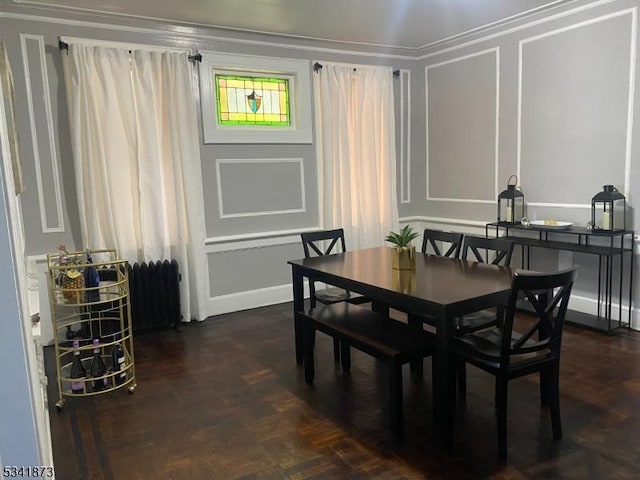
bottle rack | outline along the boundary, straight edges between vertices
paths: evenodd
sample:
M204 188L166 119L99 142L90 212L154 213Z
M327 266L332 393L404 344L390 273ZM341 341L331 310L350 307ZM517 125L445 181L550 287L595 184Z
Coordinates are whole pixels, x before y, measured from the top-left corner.
M58 394L57 409L61 410L66 397L86 397L98 395L121 389L133 393L136 387L135 367L129 295L128 272L128 261L119 259L115 249L90 251L92 262L87 261L87 252L68 252L47 255L49 299L53 323ZM91 376L91 365L95 347L98 349L107 368L105 374L97 377ZM82 378L71 378L71 367L75 351L79 353L86 375ZM111 356L118 348L118 344L124 353L124 362L118 363ZM100 382L104 388L93 390L94 382ZM89 284L89 272L96 281ZM78 340L78 348L73 347L73 340ZM98 346L93 344L94 339L98 340ZM72 381L76 388L72 391ZM118 367L114 370L115 363Z

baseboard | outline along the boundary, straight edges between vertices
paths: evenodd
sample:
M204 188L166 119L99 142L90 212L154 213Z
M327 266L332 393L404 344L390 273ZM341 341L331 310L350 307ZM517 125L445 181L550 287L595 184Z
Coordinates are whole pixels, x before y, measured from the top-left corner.
M207 316L212 316L271 305L293 301L292 284L282 285L218 296L209 298L207 308ZM308 287L305 281L304 291L305 298L309 296Z
M569 309L575 311L592 315L597 315L597 310L598 306L597 299L593 298L576 295L572 295L569 304ZM631 321L631 328L635 330L640 330L640 313L636 308L632 308ZM612 306L611 318L615 320L616 325L620 309L615 302ZM628 305L624 304L622 306L622 322L625 323L628 321Z

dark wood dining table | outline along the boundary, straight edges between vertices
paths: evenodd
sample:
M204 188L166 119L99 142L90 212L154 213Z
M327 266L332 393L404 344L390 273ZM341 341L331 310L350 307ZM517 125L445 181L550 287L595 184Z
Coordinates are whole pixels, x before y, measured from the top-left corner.
M371 299L373 304L427 315L433 318L436 326L433 388L435 429L436 441L449 449L452 444L453 420L455 401L455 371L449 356L454 330L454 318L476 311L507 303L514 269L487 264L417 253L415 272L393 270L391 266L391 247L376 247L343 253L289 261L292 269L296 363L303 364L302 330L300 324L299 313L304 311L304 279L322 282L361 294Z

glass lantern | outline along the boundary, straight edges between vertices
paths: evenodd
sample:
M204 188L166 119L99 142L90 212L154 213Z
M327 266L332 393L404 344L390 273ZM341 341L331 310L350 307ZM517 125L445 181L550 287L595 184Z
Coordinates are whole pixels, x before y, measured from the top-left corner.
M507 189L501 192L498 197L497 213L497 217L498 222L502 223L519 224L524 216L524 195L520 188L516 186L518 179L516 175L511 175L508 180L507 185ZM514 183L510 182L514 179Z
M625 197L612 185L603 185L603 191L598 193L592 198L591 219L594 231L622 231L626 230L626 204Z

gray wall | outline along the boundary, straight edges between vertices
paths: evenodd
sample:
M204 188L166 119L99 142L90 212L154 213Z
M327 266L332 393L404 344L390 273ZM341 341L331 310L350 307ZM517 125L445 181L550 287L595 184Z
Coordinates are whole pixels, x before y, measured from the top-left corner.
M205 29L180 36L157 24L138 22L105 23L104 19L82 17L60 19L28 16L24 10L4 13L0 23L15 77L21 144L24 155L27 190L21 198L25 221L27 255L36 256L53 251L61 243L81 249L75 196L73 164L71 156L64 85L58 39L65 36L185 48L201 51L225 52L309 60L310 71L314 61L337 61L358 64L383 64L404 70L396 79L397 97L406 97L413 60L403 57L354 52L334 44L304 46L302 42L287 41L245 34L240 42L234 42L230 33ZM261 295L267 295L273 301L285 301L290 297L288 259L302 257L300 244L291 240L302 231L320 227L317 194L315 144L202 144L201 148L207 241L204 247L208 255L212 314L236 309L235 300L227 295L240 295L249 300L245 308L262 304ZM408 164L408 146L401 152L399 143L398 150ZM407 118L405 124L398 122L398 132L409 127ZM254 266L251 272L237 267L244 264ZM398 117L405 111L398 105ZM197 67L193 78L197 84ZM199 97L195 99L199 111Z
M425 71L425 139L423 157L413 156L412 162L425 165L424 176L413 177L411 204L416 215L421 211L444 226L475 225L478 233L484 233L483 223L496 220L495 199L513 173L518 175L527 205L527 216L531 219L553 218L584 226L590 218L591 199L606 184L612 184L624 193L631 208L630 229L638 224L638 212L633 207L640 195L637 113L638 103L634 93L638 88L636 51L638 46L636 21L638 2L620 0L613 2L596 2L569 15L559 14L513 26L509 29L438 51L425 53L419 61ZM571 307L593 313L596 307L598 257L538 250L531 268L544 269L575 263L580 265L580 272ZM622 303L628 304L628 293ZM614 278L618 278L617 262Z
M178 30L153 23L78 16L33 16L29 9L13 7L0 15L0 23L16 79L17 106L27 188L21 199L25 222L27 255L38 256L53 250L60 242L81 249L65 98L58 38L66 36L233 53L300 59L318 61L389 65L402 71L395 81L398 149L398 194L400 216L420 227L434 221L444 228L478 228L495 218L495 199L511 174L518 174L526 196L529 218L557 218L583 224L588 220L590 199L605 183L619 186L633 207L638 175L634 99L637 0L619 0L611 2L580 2L554 10L552 16L528 18L499 31L479 32L474 38L403 56L397 52L351 51L349 46L205 29ZM207 238L204 248L208 259L211 314L289 299L287 259L303 255L296 236L302 231L321 227L317 199L315 144L208 144L200 143ZM246 273L239 265L259 265Z

